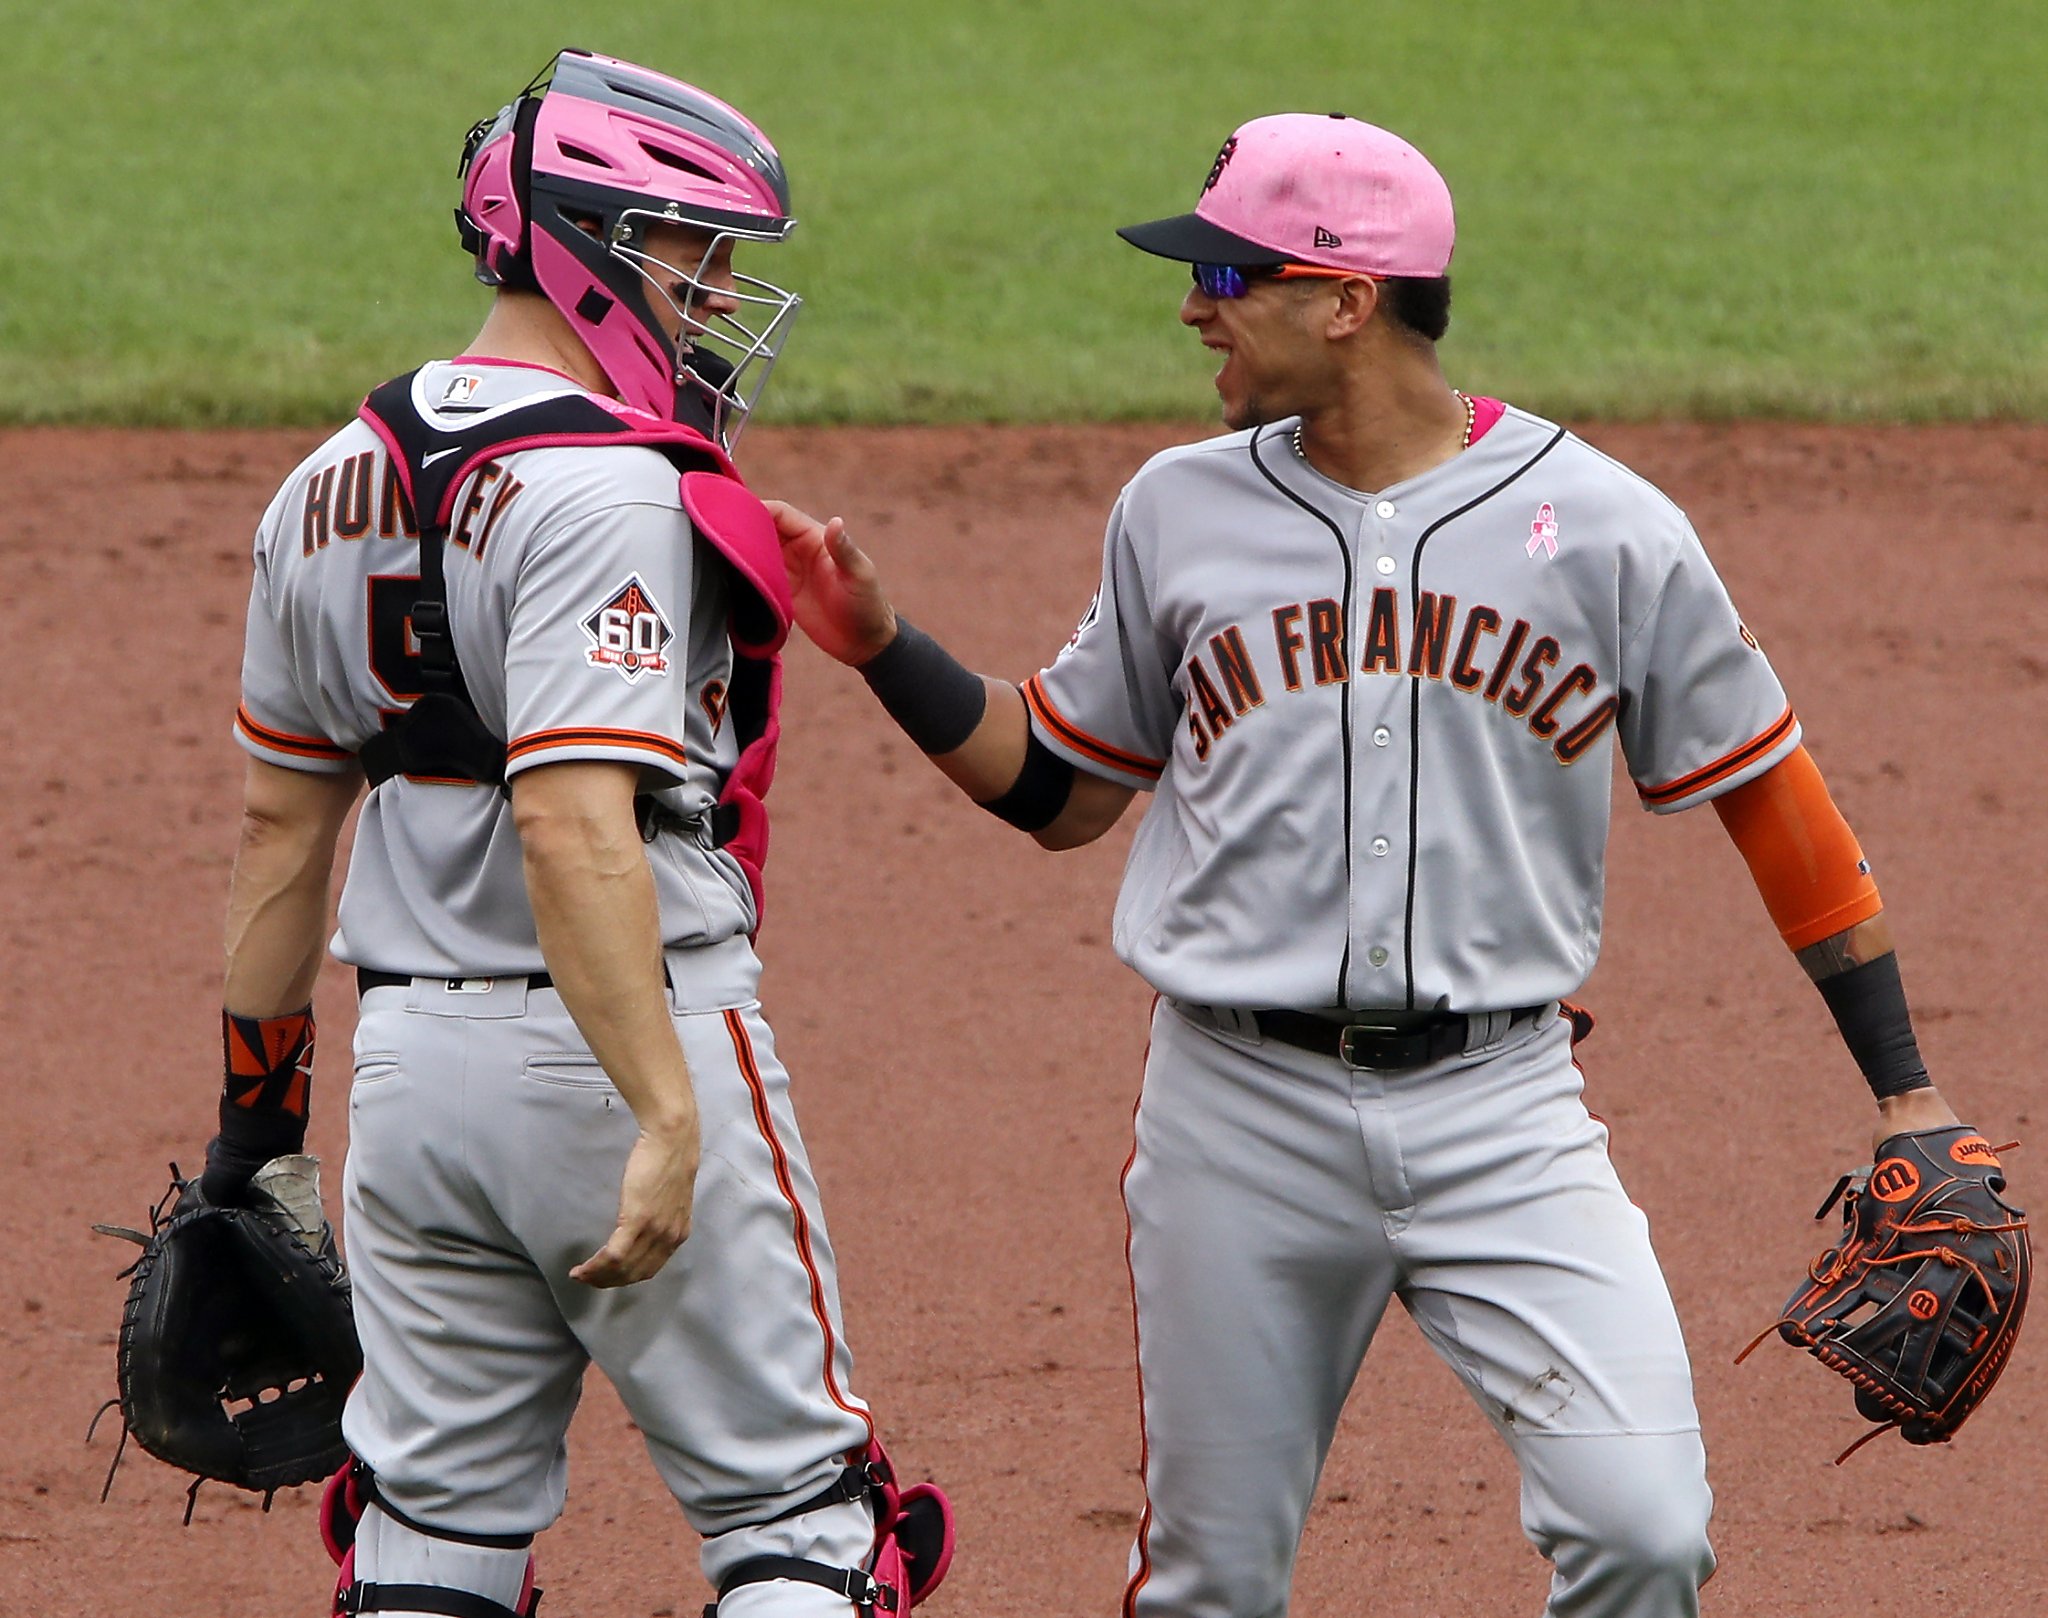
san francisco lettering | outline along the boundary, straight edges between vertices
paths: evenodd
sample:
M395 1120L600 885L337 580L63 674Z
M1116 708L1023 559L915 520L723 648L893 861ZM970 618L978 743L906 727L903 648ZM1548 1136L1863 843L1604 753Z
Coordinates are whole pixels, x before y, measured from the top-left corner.
M1588 662L1566 663L1560 640L1482 603L1461 610L1457 597L1424 591L1404 617L1397 588L1378 587L1372 593L1355 668L1362 675L1384 674L1439 681L1497 707L1523 724L1564 765L1573 764L1592 748L1618 716L1618 695L1600 690L1599 676ZM1264 687L1242 626L1233 625L1191 650L1187 664L1187 720L1197 760L1205 760L1230 727L1266 702ZM1325 598L1276 606L1269 615L1279 687L1288 692L1345 683L1353 671L1347 626L1340 602Z

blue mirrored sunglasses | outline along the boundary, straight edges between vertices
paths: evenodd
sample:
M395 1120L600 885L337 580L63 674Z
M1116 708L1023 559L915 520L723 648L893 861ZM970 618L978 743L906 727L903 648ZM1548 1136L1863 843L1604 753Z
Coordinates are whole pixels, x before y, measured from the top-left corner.
M1346 279L1355 277L1379 280L1356 271L1297 264L1249 267L1230 265L1195 263L1191 265L1193 282L1205 295L1213 299L1236 299L1246 296L1253 280L1279 280L1309 278Z

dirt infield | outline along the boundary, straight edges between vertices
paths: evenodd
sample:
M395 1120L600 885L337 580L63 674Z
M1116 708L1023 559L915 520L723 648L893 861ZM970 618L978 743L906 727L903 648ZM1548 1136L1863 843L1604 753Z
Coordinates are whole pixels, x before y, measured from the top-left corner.
M262 1517L253 1498L207 1489L185 1530L180 1478L131 1448L106 1505L96 1503L113 1436L82 1444L88 1417L109 1394L125 1247L88 1234L91 1220L132 1220L211 1131L221 913L241 767L230 736L250 528L310 435L0 433L4 920L8 1121L0 1173L0 1618L264 1618L324 1612L331 1579L304 1490ZM941 1478L962 1511L961 1554L934 1616L1111 1614L1141 1496L1118 1172L1128 1147L1149 992L1109 954L1107 916L1128 834L1058 859L960 806L848 675L802 646L793 655L766 933L767 992L839 1248L860 1383L906 1468ZM1842 1384L1775 1344L1737 1370L1732 1353L1767 1321L1818 1235L1806 1216L1866 1143L1870 1106L1815 997L1777 942L1713 815L1659 819L1617 814L1605 959L1587 994L1603 1025L1584 1053L1591 1105L1613 1123L1616 1162L1652 1221L1697 1365L1723 1565L1706 1601L1716 1618L1833 1614L1855 1606L2035 1618L2048 1600L2048 1370L2031 1338L1983 1414L1946 1450L1874 1444L1838 1471L1829 1459L1860 1430ZM1757 426L1586 429L1687 506L1792 693L1817 756L1884 885L1929 1062L1959 1108L1998 1140L2027 1139L2013 1166L2020 1201L2048 1208L2048 1103L2039 1099L2038 941L2048 922L2042 709L2048 698L2048 428L1840 430ZM848 517L914 616L977 666L1022 676L1063 640L1091 593L1107 503L1145 453L1189 434L1159 429L755 432L744 450L760 487ZM1369 1356L1309 1528L1294 1611L1309 1618L1534 1618L1546 1571L1518 1533L1514 1472L1460 1389L1397 1310ZM549 1618L693 1618L704 1598L692 1541L610 1391L594 1380L577 1421L569 1514L538 1546ZM312 1139L339 1183L352 994L329 968Z

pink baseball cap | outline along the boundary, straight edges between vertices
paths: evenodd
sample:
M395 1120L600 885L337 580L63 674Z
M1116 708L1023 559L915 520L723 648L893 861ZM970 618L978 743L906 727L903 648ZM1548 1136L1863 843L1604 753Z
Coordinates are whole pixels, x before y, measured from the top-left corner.
M1446 182L1420 151L1388 131L1341 114L1284 113L1253 119L1231 134L1214 161L1195 212L1122 228L1117 234L1144 251L1178 261L1246 266L1302 263L1380 276L1428 278L1445 274L1455 245L1454 210Z

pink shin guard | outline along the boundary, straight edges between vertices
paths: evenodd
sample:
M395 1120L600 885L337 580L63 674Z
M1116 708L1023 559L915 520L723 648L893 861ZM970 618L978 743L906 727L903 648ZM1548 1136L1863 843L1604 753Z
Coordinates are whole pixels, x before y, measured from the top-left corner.
M318 1514L323 1546L339 1570L330 1614L337 1618L357 1612L356 1544L357 1530L366 1509L375 1501L374 1476L367 1467L352 1457L324 1484ZM529 1550L517 1602L505 1611L513 1618L532 1618L539 1595L535 1585L536 1561ZM480 1599L469 1592L450 1592L474 1602ZM416 1534L424 1531L406 1523Z
M826 1492L783 1513L787 1518L832 1505L865 1499L875 1521L874 1549L858 1569L781 1555L761 1555L742 1562L728 1572L720 1584L719 1599L706 1608L706 1618L715 1618L724 1596L747 1584L782 1579L817 1584L850 1600L860 1618L901 1618L931 1595L943 1581L952 1561L955 1539L953 1512L944 1492L927 1482L900 1489L892 1462L878 1440L873 1440Z
M879 1440L871 1441L864 1460L874 1488L877 1520L877 1547L871 1575L877 1584L896 1594L894 1612L900 1614L923 1602L939 1587L948 1572L955 1548L954 1515L948 1498L934 1483L917 1483L904 1490L898 1486L893 1465Z

